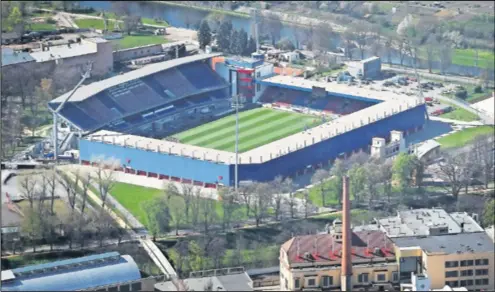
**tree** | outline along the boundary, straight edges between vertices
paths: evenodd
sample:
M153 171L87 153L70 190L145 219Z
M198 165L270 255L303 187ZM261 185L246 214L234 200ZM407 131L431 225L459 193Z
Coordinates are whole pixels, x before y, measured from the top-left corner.
M185 218L187 218L185 214L188 213L184 210L186 209L185 201L181 200L177 200L177 202L170 211L171 219L171 223L174 225L175 229L175 233L177 237L179 234L178 229L179 231L180 226Z
M241 47L240 38L239 32L237 30L233 30L231 38L230 49L229 48L230 53L234 54L235 55L241 55L243 51L243 48Z
M321 52L326 52L333 47L332 40L334 33L332 28L328 23L324 22L320 22L315 26L314 30L312 43L313 45L313 50L317 50Z
M222 206L223 212L223 222L222 227L223 231L225 231L229 228L231 223L233 214L239 205L236 203L236 199L237 201L235 190L231 188L223 188L219 190L219 196L221 199Z
M374 160L369 162L362 166L365 172L365 180L364 184L365 188L365 192L367 195L370 208L371 208L373 201L377 198L378 194L378 187L381 182L380 167L380 161Z
M338 159L336 159L333 164L331 169L330 170L330 175L335 177L336 178L332 180L332 186L334 190L338 200L339 204L341 203L342 195L342 180L340 179L346 172L345 166L342 160Z
M26 173L20 177L19 182L20 193L28 200L30 208L32 211L34 208L34 202L39 195L36 190L37 182L35 178L30 174Z
M156 197L151 200L142 202L141 209L145 212L146 220L146 224L148 231L153 235L153 241L155 241L158 234L165 233L169 231L170 219L170 213L168 205L166 199L162 197Z
M41 217L37 208L29 208L24 214L24 219L22 222L21 229L24 236L28 238L31 242L34 252L36 252L36 241L41 239L43 232L43 228L42 223L40 219Z
M257 228L261 224L263 219L268 215L268 209L272 200L271 196L272 194L272 190L269 184L265 183L257 183L255 186L254 200L252 208L253 214L255 218L256 226Z
M391 59L392 57L392 51L393 41L391 37L387 37L384 43L385 54L387 58L387 62L390 66L392 63Z
M253 197L254 190L254 186L250 185L245 185L247 186L240 186L238 189L241 199L246 207L246 217L248 217L249 219L251 208L251 204Z
M479 168L479 173L477 176L484 185L488 189L488 184L493 181L494 177L495 165L495 152L493 149L493 138L490 134L476 137L473 143L473 147L472 151L474 154L473 158L474 162Z
M303 198L304 206L304 218L307 219L309 214L309 210L311 202L309 198L309 191L305 189L304 191L303 189L303 193L304 199Z
M320 190L320 194L322 201L322 206L326 206L326 193L324 181L328 179L330 175L329 176L329 172L324 169L320 169L316 170L311 179L311 183L314 185L318 185L318 189Z
M369 29L367 25L363 23L358 23L358 25L354 28L353 32L355 36L354 37L356 43L359 50L360 51L361 59L364 59L364 50L367 44L368 40Z
M113 226L113 218L103 209L102 208L97 216L96 220L93 221L95 225L97 233L97 236L99 240L99 246L102 247L103 245L104 239L109 236ZM82 236L84 234L78 233ZM83 216L82 213L81 216Z
M366 173L365 168L357 164L354 164L351 168L348 173L350 186L349 189L351 195L353 195L355 202L360 202L360 200L364 192L366 180Z
M279 220L280 215L285 192L287 191L285 188L284 181L282 176L277 176L271 183L274 194L273 195L273 200L275 211L275 220Z
M53 216L54 212L55 192L56 194L57 181L58 181L56 172L53 170L48 170L50 171L45 171L43 174L44 181L46 182L48 190L48 192L50 195L50 201L51 199L50 208L50 212Z
M394 160L392 168L392 177L393 181L397 187L398 191L402 193L411 185L411 174L413 169L412 160L412 156L405 153L400 153Z
M132 4L128 2L123 2L115 1L113 2L112 3L112 10L115 11L116 17L122 19L124 26L124 31L126 31L128 35L130 35L132 31L136 29L142 22L140 16L132 16Z
M458 203L458 197L463 185L463 183L467 178L465 177L466 173L466 167L469 167L467 163L469 159L467 153L460 153L455 155L444 153L443 155L444 159L439 165L437 174L444 182L444 187L449 191L450 191L456 202Z
M215 205L215 201L210 199L203 199L202 201L201 199L200 212L200 220L202 221L203 227L203 233L208 234L210 227L211 224L214 223L217 218L217 215Z
M256 52L256 43L255 39L251 36L249 39L248 43L245 50L244 55L250 56L252 53Z
M7 19L7 30L16 32L20 37L24 34L24 30L25 22L22 14L19 8L20 7L14 6L10 12L10 13Z
M437 50L439 45L436 36L432 34L433 35L428 36L426 43L425 49L426 49L427 60L429 73L432 73L433 64Z
M203 49L208 45L211 43L211 31L207 21L205 20L203 20L201 24L200 28L198 32L198 38L199 44L201 49Z
M439 52L441 72L443 74L448 69L452 62L452 44L447 40L443 39L440 46Z
M392 179L393 173L392 169L393 165L391 161L390 160L386 160L379 164L379 167L380 181L383 186L383 195L387 197L387 202L390 207L391 202L392 188Z
M242 55L247 51L248 47L248 36L246 31L242 28L241 29L238 34L239 42L239 47L240 52L239 55ZM249 53L248 55L250 55Z
M225 14L214 12L209 14L208 15L205 19L207 21L210 28L212 32L214 32L218 31L221 24L225 19Z
M348 30L346 30L343 35L345 51L345 54L349 60L352 60L352 50L354 45L355 37L355 36L352 31Z
M486 228L495 224L495 199L491 199L486 203L485 204L483 212L483 226Z
M105 207L107 197L115 185L115 180L114 171L118 165L117 161L111 160L113 159L104 160L103 157L97 157L93 162L97 164L96 175L95 179L102 202L102 209L106 208Z
M288 205L290 213L291 218L294 218L295 216L297 204L297 199L295 195L295 191L297 187L297 186L290 177L286 177L283 182L283 188L288 195L286 199L286 204Z
M232 22L229 20L223 20L219 28L218 32L216 36L217 40L217 43L220 49L225 52L229 52L233 28L232 27Z

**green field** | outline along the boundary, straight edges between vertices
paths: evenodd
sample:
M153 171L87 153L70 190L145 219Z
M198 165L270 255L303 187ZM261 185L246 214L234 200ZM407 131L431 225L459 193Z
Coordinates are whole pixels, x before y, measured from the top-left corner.
M468 128L463 130L441 138L437 140L442 146L442 148L452 148L461 147L467 144L472 141L476 137L482 135L494 135L494 127L490 126L481 126L479 127Z
M125 35L122 39L112 40L112 44L115 50L117 50L137 47L154 44L161 44L169 42L162 36L150 35Z
M75 22L79 28L90 28L102 30L104 29L104 23L103 19L102 19L80 18L82 19L75 19ZM113 29L114 25L114 21L110 20L108 22L108 29Z
M441 115L438 117L445 118L455 120L464 121L468 122L475 121L479 119L477 115L466 110L462 108L456 108L456 109L450 112Z
M280 139L304 130L306 125L309 127L318 125L321 120L314 116L280 111L264 108L259 108L239 113L239 152L244 152ZM212 122L180 133L173 136L182 143L220 150L233 152L235 149L235 114Z

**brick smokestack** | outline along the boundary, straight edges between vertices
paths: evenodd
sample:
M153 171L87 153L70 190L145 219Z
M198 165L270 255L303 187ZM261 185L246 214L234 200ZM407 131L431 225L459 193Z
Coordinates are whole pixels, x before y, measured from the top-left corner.
M342 200L343 204L342 215L342 246L341 269L341 291L352 291L352 260L351 247L352 235L350 217L350 210L349 187L349 180L347 176L342 176L343 184L343 196Z

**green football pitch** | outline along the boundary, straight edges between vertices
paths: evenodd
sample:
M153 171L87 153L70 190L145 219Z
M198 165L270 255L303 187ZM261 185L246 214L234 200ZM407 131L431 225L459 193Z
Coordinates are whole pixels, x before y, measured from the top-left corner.
M244 152L302 131L306 128L314 127L322 122L321 118L315 116L281 111L264 108L259 108L239 113L239 152ZM234 152L235 150L235 115L231 115L221 119L196 127L174 135L181 143L193 145L220 150Z

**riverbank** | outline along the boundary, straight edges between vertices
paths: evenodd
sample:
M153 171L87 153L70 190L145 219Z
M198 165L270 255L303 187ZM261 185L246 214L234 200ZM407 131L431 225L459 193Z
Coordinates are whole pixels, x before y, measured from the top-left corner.
M155 3L166 4L172 6L182 7L190 9L194 9L204 11L223 14L233 16L246 18L250 18L250 15L247 13L239 12L228 10L222 9L218 9L195 5L190 4L192 2L188 4L184 4L172 1L149 1Z

